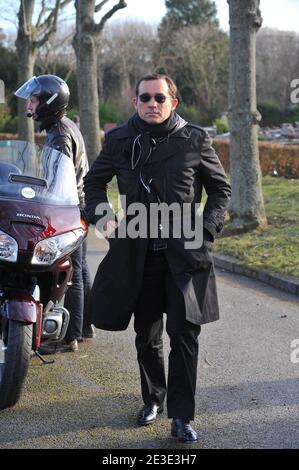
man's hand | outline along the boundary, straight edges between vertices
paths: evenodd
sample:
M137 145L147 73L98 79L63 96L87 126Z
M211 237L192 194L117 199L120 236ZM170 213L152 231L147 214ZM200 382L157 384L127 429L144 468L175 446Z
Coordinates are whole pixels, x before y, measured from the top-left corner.
M102 230L101 229L102 234L106 240L108 240L111 234L114 232L118 225L116 221L112 220L109 220L108 222L104 224Z
M202 245L198 251L198 270L201 271L207 270L211 265L212 260L211 257L212 244L213 244L211 235L210 234L205 228L203 231L203 241Z

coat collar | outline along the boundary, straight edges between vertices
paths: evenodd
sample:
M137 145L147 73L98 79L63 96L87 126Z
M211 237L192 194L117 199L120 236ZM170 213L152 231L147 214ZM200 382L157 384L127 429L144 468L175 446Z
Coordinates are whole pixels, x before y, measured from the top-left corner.
M186 125L170 136L168 139L166 138L159 143L149 159L145 164L145 166L149 165L156 162L164 160L176 154L181 151L184 147L191 134L187 127L188 122ZM125 146L126 150L131 159L132 145L134 140L138 135L135 129L129 126L125 123L109 132L111 137L119 141L123 140L128 139Z
M167 159L172 156L179 153L184 147L186 143L188 138L190 135L187 129L183 128L176 133L172 135L169 139L166 139L159 143L157 147L153 152L151 156L146 164L150 165L150 164L155 162L160 161Z
M135 137L138 135L136 131L136 130L131 127L129 127L127 123L124 124L110 131L109 134L114 138L118 140L120 140L125 139L131 137ZM187 139L190 137L190 133L187 128L187 122L186 125L173 134L171 136L169 140L174 139L179 139L184 138L182 139Z

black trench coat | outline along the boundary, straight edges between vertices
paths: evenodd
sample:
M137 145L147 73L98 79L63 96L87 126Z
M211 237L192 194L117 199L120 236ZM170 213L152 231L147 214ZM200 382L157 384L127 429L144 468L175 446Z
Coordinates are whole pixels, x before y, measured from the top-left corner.
M203 225L213 239L222 229L225 212L231 192L224 170L211 144L210 138L203 129L195 125L187 124L168 139L159 143L144 166L144 179L151 182L151 196L169 204L176 202L180 204L201 201L203 186L208 196L203 215ZM148 242L148 238L120 238L110 239L110 249L98 268L90 296L90 305L94 325L98 328L117 331L126 329L133 313L140 290ZM84 179L84 185L86 205L86 216L89 222L96 223L95 208L101 202L107 202L106 185L116 175L120 194L126 195L127 205L133 202L143 202L148 206L149 196L140 181L138 167L132 170L132 146L137 133L130 125L126 124L111 131L107 134L103 149ZM196 324L203 324L219 319L219 311L213 262L209 253L209 268L202 270L200 264L200 251L196 249L184 249L184 239L173 238L168 240L167 259L175 280L184 296L186 311L186 319Z

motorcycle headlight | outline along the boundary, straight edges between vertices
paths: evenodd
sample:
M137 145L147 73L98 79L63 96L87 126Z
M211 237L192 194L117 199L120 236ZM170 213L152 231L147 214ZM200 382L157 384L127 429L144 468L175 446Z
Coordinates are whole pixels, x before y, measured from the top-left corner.
M81 228L59 235L42 240L36 244L31 262L32 264L39 265L51 265L58 259L75 250L79 246L81 242L84 237L84 232Z
M0 259L11 262L16 262L17 258L18 250L18 245L15 239L0 230Z

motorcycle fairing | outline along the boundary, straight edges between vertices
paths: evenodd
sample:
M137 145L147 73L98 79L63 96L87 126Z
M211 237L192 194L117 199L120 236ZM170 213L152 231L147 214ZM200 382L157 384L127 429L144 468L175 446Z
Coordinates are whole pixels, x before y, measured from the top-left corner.
M9 320L13 320L28 323L35 323L37 319L37 304L35 299L27 292L20 289L7 289L5 294L5 298L0 307L0 314Z

